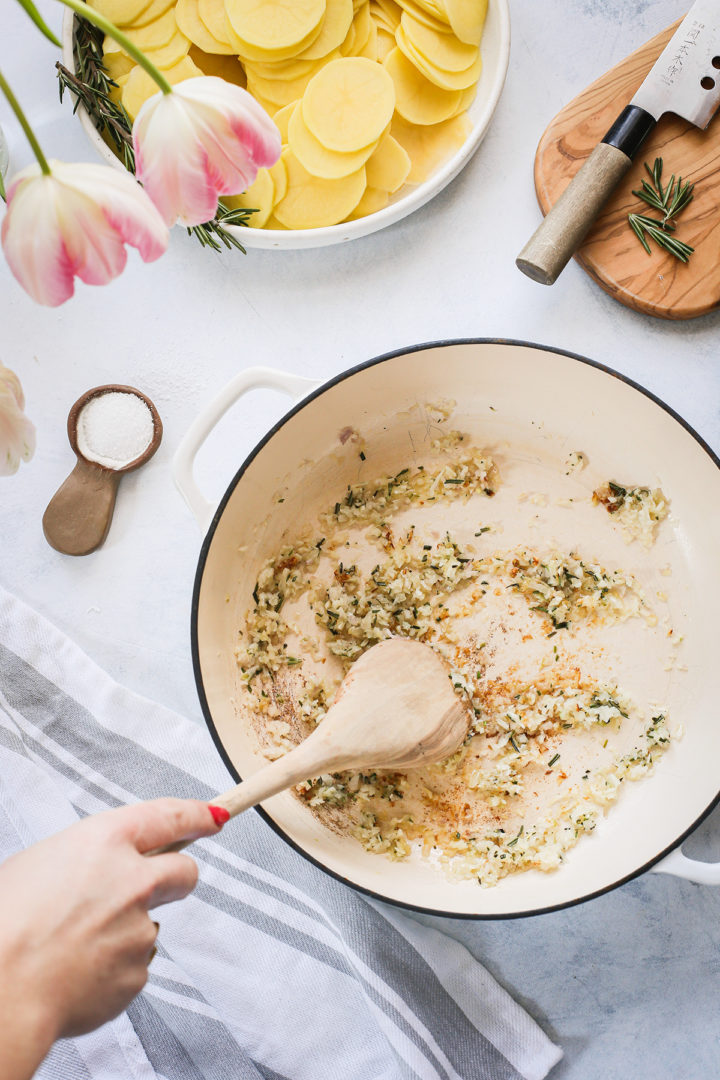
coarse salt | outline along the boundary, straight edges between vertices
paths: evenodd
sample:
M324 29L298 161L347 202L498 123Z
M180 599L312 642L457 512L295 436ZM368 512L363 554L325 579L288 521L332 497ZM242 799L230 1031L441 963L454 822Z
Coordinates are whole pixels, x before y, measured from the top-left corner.
M84 458L111 469L122 469L142 455L151 444L154 434L153 416L145 401L135 393L126 391L108 391L91 398L83 407L78 415L76 428L78 449Z

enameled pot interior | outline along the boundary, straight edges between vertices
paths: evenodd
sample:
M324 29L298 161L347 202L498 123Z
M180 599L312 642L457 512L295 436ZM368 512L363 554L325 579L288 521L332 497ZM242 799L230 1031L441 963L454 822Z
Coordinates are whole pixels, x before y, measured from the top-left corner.
M474 881L453 881L418 856L398 863L364 851L354 839L330 833L290 792L269 799L264 808L275 828L301 851L344 880L394 902L449 914L487 916L525 914L572 903L614 886L653 862L689 831L717 800L718 733L713 652L720 598L716 553L720 550L720 470L707 449L680 421L650 397L612 373L563 353L514 343L473 342L443 344L384 358L337 379L301 404L250 457L227 492L203 548L196 585L193 633L197 682L206 716L227 762L237 777L247 776L264 764L246 714L234 650L260 567L301 525L342 496L348 484L421 463L429 433L426 404L454 401L452 423L494 454L509 485L505 503L499 503L511 536L516 490L526 477L560 474L570 450L583 450L598 478L624 477L631 483L659 485L671 502L671 513L651 554L636 544L616 548L624 566L642 573L644 565L673 567L665 583L673 625L684 635L681 666L658 678L663 686L648 686L647 649L661 649L659 629L641 645L629 637L630 674L646 692L670 704L671 729L685 728L647 780L629 785L593 834L582 838L558 871L518 873L485 890ZM360 462L356 443L346 437L348 429L363 436L367 460ZM572 543L572 531L558 510L558 529Z

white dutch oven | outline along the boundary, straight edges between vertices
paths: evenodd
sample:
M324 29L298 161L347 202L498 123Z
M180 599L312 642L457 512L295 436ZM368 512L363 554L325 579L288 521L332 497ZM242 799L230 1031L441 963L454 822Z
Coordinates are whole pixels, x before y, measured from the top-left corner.
M413 406L444 399L458 402L452 423L500 458L501 473L511 482L514 468L534 470L539 462L562 462L570 449L582 449L600 476L661 485L673 509L652 558L673 565L668 587L673 621L685 635L682 669L668 675L661 692L670 705L671 729L684 726L684 737L673 741L651 777L627 787L593 834L581 839L557 871L519 873L486 890L473 881L452 881L419 857L397 863L367 852L353 839L332 834L289 792L267 800L260 812L285 841L324 870L358 889L403 906L452 916L511 917L548 911L594 897L649 869L676 874L701 883L720 884L720 865L691 861L680 852L680 844L718 802L720 743L716 642L720 589L717 560L720 549L720 461L682 419L641 387L594 362L560 351L509 341L476 340L432 344L380 357L322 384L267 369L254 368L239 374L191 427L175 458L175 480L205 533L196 577L192 621L192 648L198 690L206 721L228 769L237 780L264 764L247 720L233 650L261 565L296 528L330 503L358 474L357 448L341 446L337 434L348 427L362 433L379 475L408 465L412 445L423 447L427 424L412 419ZM193 479L194 456L215 424L240 396L260 387L281 390L297 402L244 461L216 510L207 502ZM641 652L628 660L628 678L641 678L655 658ZM632 562L645 557L636 543L626 558Z
M235 233L246 247L295 249L319 247L352 240L379 230L400 220L421 207L448 185L468 162L480 145L488 129L502 92L509 63L510 41L510 17L508 0L489 0L488 11L481 48L483 67L476 98L468 112L472 125L470 134L462 147L424 182L396 196L386 208L358 220L323 228L286 231L229 226L228 231ZM77 112L84 130L97 153L109 164L120 169L125 168L99 134L85 109L79 105ZM63 24L63 64L74 71L72 31L74 16L72 11L66 10Z

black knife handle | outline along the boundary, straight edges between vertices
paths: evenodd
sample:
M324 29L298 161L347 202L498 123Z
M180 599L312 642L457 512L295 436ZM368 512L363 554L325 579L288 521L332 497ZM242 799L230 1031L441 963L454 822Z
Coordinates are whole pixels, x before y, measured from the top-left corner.
M632 104L625 107L602 140L603 143L613 146L625 153L629 158L633 158L644 140L653 128L657 121L650 113L638 106Z

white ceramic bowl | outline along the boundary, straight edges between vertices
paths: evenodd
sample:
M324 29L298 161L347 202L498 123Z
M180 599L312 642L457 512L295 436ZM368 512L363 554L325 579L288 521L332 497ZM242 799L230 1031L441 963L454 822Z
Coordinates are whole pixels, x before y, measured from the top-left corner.
M275 230L229 227L229 231L236 233L247 248L314 248L348 241L372 233L396 222L421 207L448 185L468 162L484 138L501 95L509 63L510 35L509 0L489 0L488 13L481 47L483 67L476 98L468 112L474 126L464 145L425 182L400 194L385 208L358 220L323 228L303 230ZM98 154L108 163L118 168L124 168L96 130L86 110L81 105L77 110L81 123ZM72 30L74 14L67 9L63 25L63 63L73 70Z

